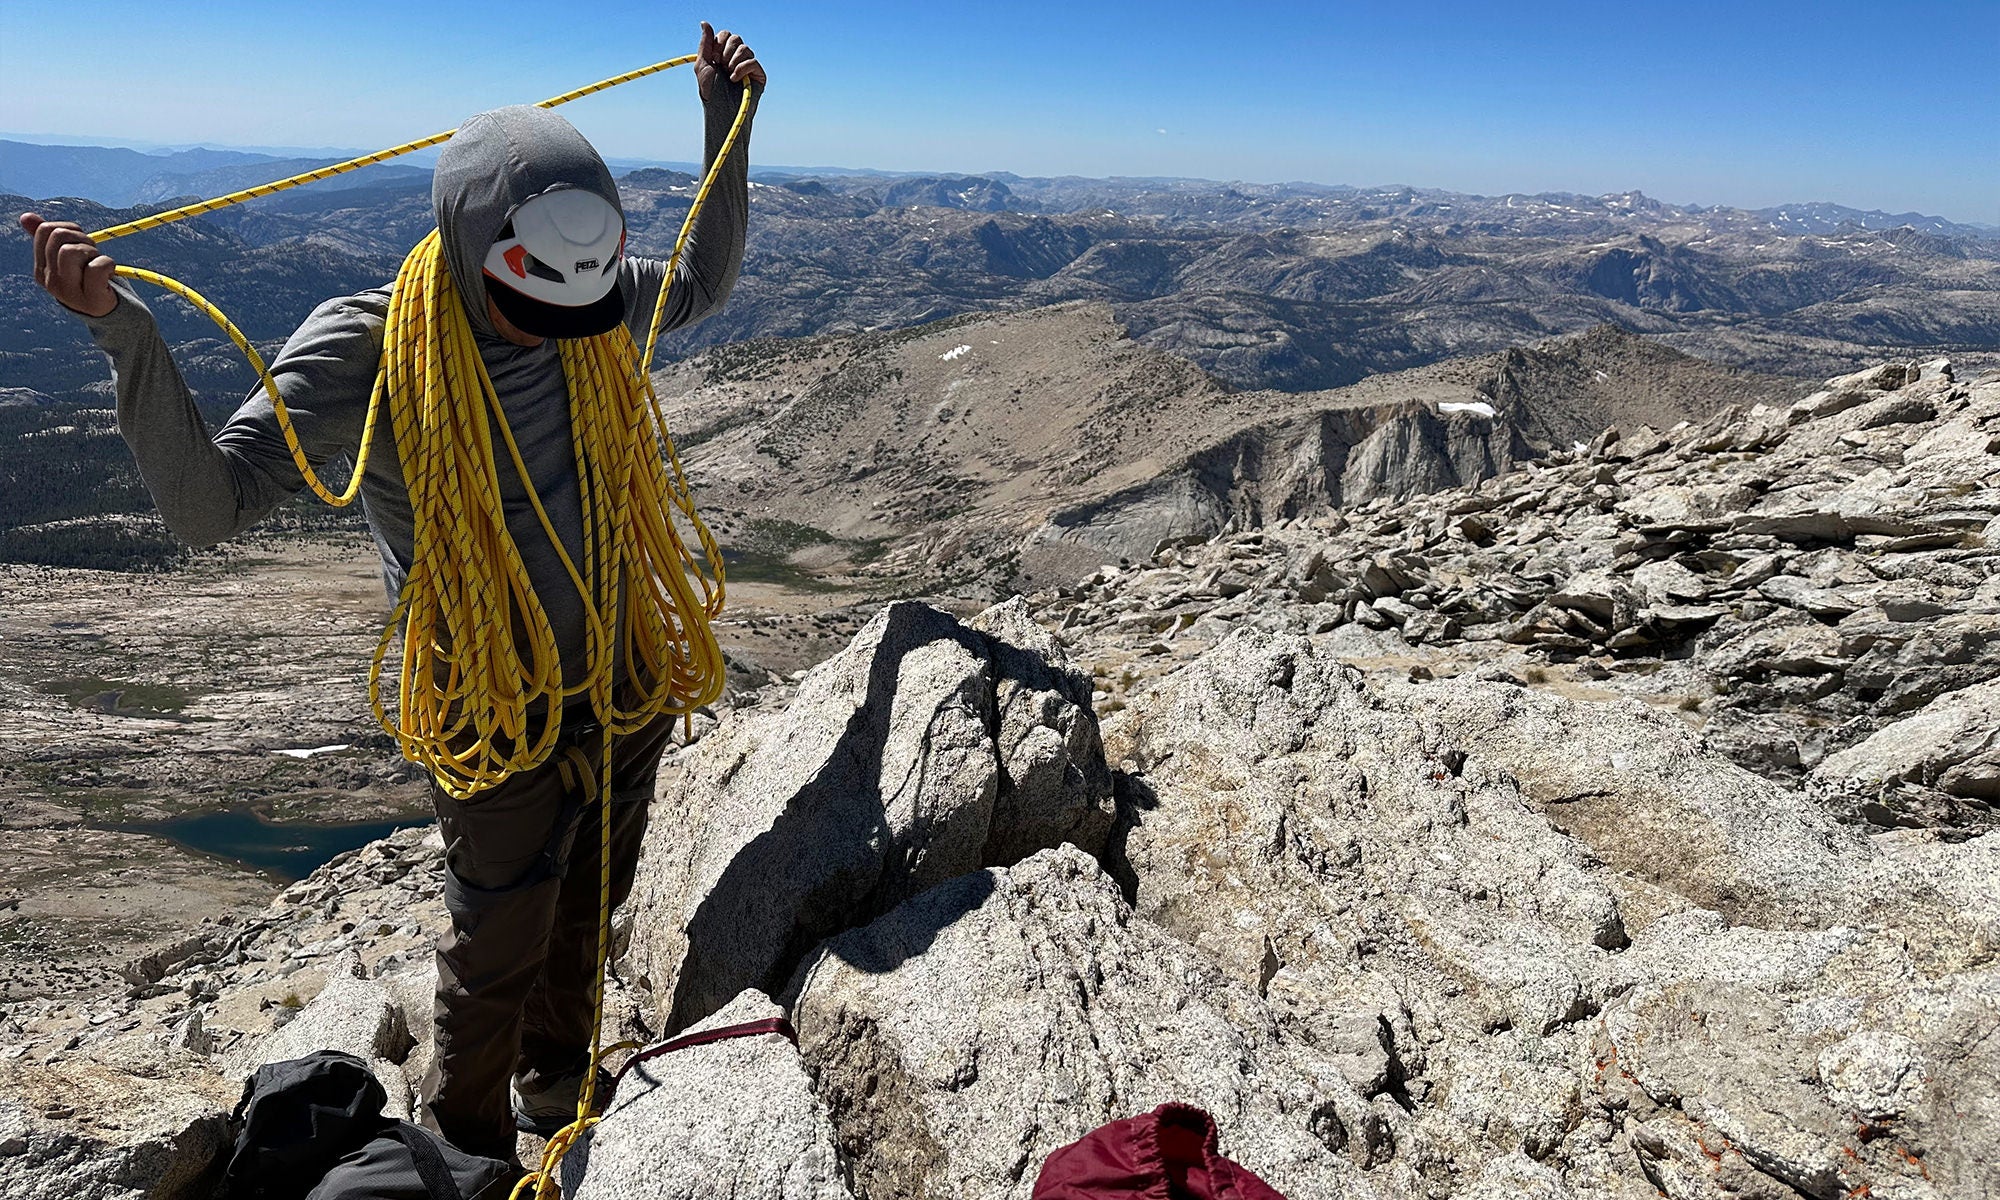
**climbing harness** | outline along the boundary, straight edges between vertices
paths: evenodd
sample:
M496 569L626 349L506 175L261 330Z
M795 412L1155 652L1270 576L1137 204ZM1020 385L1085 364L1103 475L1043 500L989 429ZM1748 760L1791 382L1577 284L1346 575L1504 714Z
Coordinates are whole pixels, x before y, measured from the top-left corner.
M598 968L592 987L593 1039L575 1121L549 1138L539 1168L515 1186L539 1199L556 1195L555 1169L563 1156L592 1125L598 1065L605 1054L634 1044L602 1045L605 967L609 949L611 741L662 715L690 715L721 695L725 666L709 625L724 603L724 570L716 541L698 515L649 374L672 283L691 231L749 116L754 93L747 83L734 121L679 230L642 353L622 322L606 335L557 341L565 376L584 527L581 564L569 556L531 482L433 232L404 259L392 290L382 353L350 479L336 493L309 463L271 372L236 324L194 289L165 275L121 264L116 274L154 284L182 297L219 326L255 369L302 479L326 503L343 507L357 496L382 408L387 406L415 520L413 563L371 662L368 697L377 718L411 760L425 764L439 788L460 801L547 760L558 747L567 699L587 697L599 753L588 767L600 806ZM585 609L585 677L566 687L555 635L505 521L496 471L496 434ZM449 140L454 129L295 176L130 221L90 235L99 243L396 158ZM698 59L691 54L648 66L540 102L549 108ZM381 674L399 628L402 634L398 708L392 718L381 698ZM693 529L698 559L674 520L674 511ZM628 678L614 690L620 662Z

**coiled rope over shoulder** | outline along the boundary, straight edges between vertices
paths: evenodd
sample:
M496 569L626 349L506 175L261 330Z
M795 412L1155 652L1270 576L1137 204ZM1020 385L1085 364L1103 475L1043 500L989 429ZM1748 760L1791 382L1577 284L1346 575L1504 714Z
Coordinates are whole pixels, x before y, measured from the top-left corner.
M115 273L175 292L216 323L252 364L304 483L330 505L346 505L358 495L381 412L386 403L414 518L414 562L370 665L369 698L379 721L447 793L462 800L551 759L570 700L584 699L599 731L589 771L600 807L598 969L592 987L593 1039L576 1119L548 1140L539 1168L515 1188L552 1197L559 1160L592 1125L598 1063L611 1048L602 1044L604 962L609 951L611 739L669 714L687 715L720 696L725 667L710 626L724 599L723 557L695 507L649 374L672 283L691 232L749 117L754 94L747 84L734 121L679 230L642 353L624 324L599 337L560 340L584 528L580 563L568 553L532 484L433 232L404 259L392 292L381 358L350 479L336 492L311 465L268 366L236 325L194 289L163 274L120 264ZM556 634L506 522L497 473L496 440L505 450L586 614L582 671L560 660ZM368 166L447 141L454 129L354 159L125 223L90 235L100 243ZM644 67L540 102L548 108L696 60L693 54ZM395 715L382 702L380 680L399 630L403 639Z

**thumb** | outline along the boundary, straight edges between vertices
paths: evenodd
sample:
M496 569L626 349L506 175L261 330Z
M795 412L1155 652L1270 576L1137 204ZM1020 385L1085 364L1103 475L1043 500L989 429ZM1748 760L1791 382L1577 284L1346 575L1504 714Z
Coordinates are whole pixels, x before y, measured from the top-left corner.
M108 256L99 254L84 269L84 286L86 296L96 298L111 294L111 284L115 274L115 261Z
M702 33L699 52L704 60L712 59L719 51L719 44L712 25L705 20L699 23Z
M44 219L34 212L24 212L19 215L18 221L23 231L32 236L37 228L44 223Z

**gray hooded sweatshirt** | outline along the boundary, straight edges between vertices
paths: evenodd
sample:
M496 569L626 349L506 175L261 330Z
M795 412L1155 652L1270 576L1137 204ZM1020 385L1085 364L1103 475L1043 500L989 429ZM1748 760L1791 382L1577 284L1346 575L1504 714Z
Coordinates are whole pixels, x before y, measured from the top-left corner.
M582 521L565 383L557 341L523 348L501 338L487 317L482 264L495 236L522 202L553 188L584 188L620 205L611 174L594 150L568 122L550 110L520 105L480 114L466 121L440 155L432 192L444 257L468 314L478 347L535 489L573 562L582 563ZM145 305L120 279L118 305L103 318L85 318L92 336L112 361L119 428L166 523L176 535L199 547L223 541L250 527L304 486L261 384L212 438ZM312 466L354 455L379 364L390 291L385 287L322 303L291 337L269 368ZM748 204L746 127L693 230L669 296L663 331L688 326L722 307L734 285L742 256ZM581 680L585 610L496 434L496 467L509 529L555 630L568 684ZM391 597L399 593L413 557L413 516L387 412L378 421L360 494ZM627 255L618 280L633 337L643 346L666 268L666 262ZM706 105L706 164L712 164L740 103L741 89L720 79Z

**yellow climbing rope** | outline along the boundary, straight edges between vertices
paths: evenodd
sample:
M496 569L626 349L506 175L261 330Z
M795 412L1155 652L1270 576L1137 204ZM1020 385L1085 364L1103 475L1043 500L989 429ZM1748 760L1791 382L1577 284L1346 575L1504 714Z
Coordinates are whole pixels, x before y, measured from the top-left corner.
M548 1140L539 1168L513 1190L555 1196L559 1160L592 1125L598 1065L610 1048L602 1044L604 964L609 952L611 740L665 714L689 714L720 696L725 668L709 624L724 603L724 573L719 549L695 508L648 373L672 283L691 230L750 113L753 93L747 85L733 126L697 193L677 238L642 353L624 325L598 337L558 340L568 392L583 528L581 564L568 553L532 485L433 232L407 256L392 290L380 365L348 484L337 493L323 482L306 457L274 378L240 329L193 288L158 273L120 264L117 274L159 285L183 297L222 328L255 369L301 477L327 503L344 506L357 496L381 410L386 402L414 518L412 567L370 665L369 698L379 721L448 794L463 799L548 760L558 745L567 700L584 696L599 731L592 769L599 807L598 970L592 986L593 1039L576 1119ZM542 529L585 605L584 663L578 681L566 683L554 630L506 523L497 477L496 435L524 486ZM334 165L122 224L91 235L98 243L378 163L450 139L453 129ZM692 54L643 68L540 102L550 107L695 60ZM400 629L402 649L395 714L381 701L381 676ZM679 526L692 529L699 556Z
M454 128L419 139L279 180L139 218L89 235L99 243L157 227L373 165L448 141L458 131ZM552 108L621 84L696 61L699 55L687 55L656 63L538 102L537 107ZM749 100L746 88L745 111ZM718 167L724 156L718 156Z

